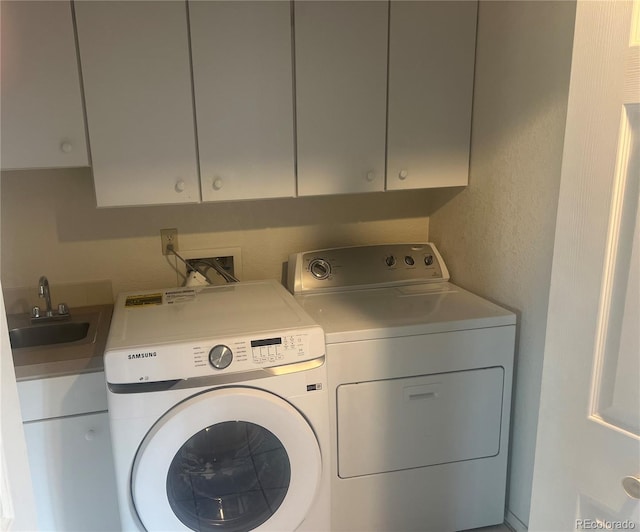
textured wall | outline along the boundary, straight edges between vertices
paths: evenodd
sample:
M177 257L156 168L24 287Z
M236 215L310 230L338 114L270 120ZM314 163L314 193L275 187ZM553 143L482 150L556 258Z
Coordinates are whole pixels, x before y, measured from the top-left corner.
M508 509L524 523L528 522L552 254L569 80L575 6L573 2L482 2L479 9L478 39L472 141L470 184L466 189L440 191L433 199L429 236L439 247L450 268L453 281L516 311L519 319L514 406L512 424Z
M88 169L2 172L2 283L5 288L35 286L40 275L47 275L55 292L55 283L85 282L110 279L114 292L176 285L178 281L170 260L161 255L160 228L177 227L180 250L242 247L243 280L274 278L280 280L282 276L282 264L292 252L345 245L420 240L426 240L428 233L428 191L386 193L193 205L96 209L91 175Z

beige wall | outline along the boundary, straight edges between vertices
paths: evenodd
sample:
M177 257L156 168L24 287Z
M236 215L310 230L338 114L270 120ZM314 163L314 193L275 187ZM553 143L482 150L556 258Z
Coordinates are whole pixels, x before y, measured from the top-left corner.
M241 247L244 279L282 278L282 264L292 252L345 245L402 241L425 240L428 234L427 208L429 191L387 193L194 205L96 209L90 169L66 169L2 172L2 284L6 288L37 285L38 277L48 275L54 297L56 284L111 279L114 292L177 285L178 279L172 266L176 259L169 260L161 254L159 229L175 227L179 230L180 250Z
M430 237L439 247L450 269L453 281L518 312L519 332L516 359L515 401L513 410L508 510L524 523L528 523L552 255L567 102L575 6L574 2L480 2L472 140L470 186L461 192L443 190L433 197Z

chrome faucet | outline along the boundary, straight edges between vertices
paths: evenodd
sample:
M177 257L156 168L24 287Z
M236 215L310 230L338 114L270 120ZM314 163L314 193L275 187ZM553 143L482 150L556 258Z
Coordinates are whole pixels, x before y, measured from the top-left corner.
M45 299L46 309L46 317L53 317L49 284L48 280L46 276L41 276L39 280L39 297Z
M46 276L41 276L39 280L38 289L38 293L39 297L44 299L46 307L44 314L41 315L40 307L36 306L33 307L31 313L31 320L33 323L38 322L44 322L52 320L62 320L71 318L68 306L64 303L60 303L58 306L57 312L52 309L51 297L49 283Z

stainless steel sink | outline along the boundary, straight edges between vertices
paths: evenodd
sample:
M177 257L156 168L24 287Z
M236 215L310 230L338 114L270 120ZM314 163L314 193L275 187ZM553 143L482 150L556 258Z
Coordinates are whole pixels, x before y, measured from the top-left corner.
M87 338L90 326L89 321L71 321L27 326L10 329L9 333L11 345L13 349L77 342Z
M71 309L71 317L63 320L57 320L41 323L32 323L31 313L8 314L7 318L16 376L19 380L80 373L88 371L97 371L103 368L102 360L112 313L112 305L105 304L89 306L79 306Z

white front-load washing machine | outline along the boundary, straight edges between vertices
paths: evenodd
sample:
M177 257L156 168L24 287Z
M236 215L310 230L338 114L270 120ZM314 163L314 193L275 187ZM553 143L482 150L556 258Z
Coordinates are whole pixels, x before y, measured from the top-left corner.
M305 252L290 256L288 284L300 305L325 329L331 424L331 529L337 531L438 531L470 529L501 523L504 517L510 411L516 315L451 283L446 266L432 243L366 246Z
M255 530L288 531L325 531L329 529L329 427L324 335L322 329L299 307L291 295L274 280L217 286L123 293L117 298L105 354L105 370L108 389L108 402L122 525L124 530L182 530L236 532Z

